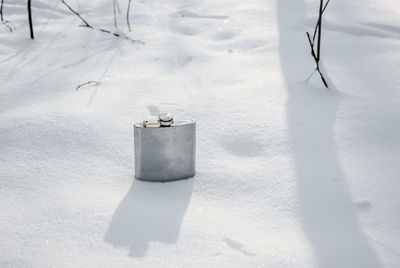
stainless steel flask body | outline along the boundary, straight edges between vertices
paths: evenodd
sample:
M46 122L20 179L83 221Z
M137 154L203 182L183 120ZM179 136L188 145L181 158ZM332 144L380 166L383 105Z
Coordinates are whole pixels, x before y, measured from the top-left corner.
M165 182L189 178L195 175L196 128L196 124L194 120L173 121L171 116L170 124L166 123L160 117L158 123L150 124L146 121L134 124L135 168L135 177L140 180Z

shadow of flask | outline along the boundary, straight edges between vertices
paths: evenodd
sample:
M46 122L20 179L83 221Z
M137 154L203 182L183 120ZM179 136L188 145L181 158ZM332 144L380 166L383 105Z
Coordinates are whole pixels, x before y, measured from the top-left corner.
M141 257L145 255L151 241L158 241L171 244L176 243L178 239L181 225L187 208L190 201L193 187L193 179L164 183L155 183L139 181L135 179L132 184L131 188L116 209L104 238L106 242L118 247L125 247L129 249L129 256L134 257Z

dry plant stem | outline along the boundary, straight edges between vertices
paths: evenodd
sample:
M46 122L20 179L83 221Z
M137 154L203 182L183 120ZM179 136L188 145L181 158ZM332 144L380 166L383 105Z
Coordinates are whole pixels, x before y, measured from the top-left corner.
M86 82L77 86L76 89L77 92L78 90L78 89L86 85L90 85L89 84L98 86L99 84L100 86L100 82L96 81L89 81L87 82Z
M4 0L1 0L0 13L1 22L3 23L4 19L3 18L3 8Z
M327 1L324 6L323 0L320 0L319 14L318 21L315 27L313 36L312 40L310 35L307 31L307 36L311 49L311 54L314 60L315 60L316 66L315 70L309 76L306 81L308 81L317 70L322 80L322 81L326 88L329 88L327 82L322 73L319 66L321 49L322 24L322 16L330 0ZM315 40L315 39L318 34L317 45L317 52L316 54L314 48Z
M309 34L307 31L307 35L311 48L311 53L316 63L316 68L307 79L306 81L308 81L315 72L315 71L319 71L318 72L320 76L322 81L326 88L329 88L327 83L321 71L320 70L319 64L319 60L315 54L314 49L314 47Z
M320 57L320 52L321 36L322 20L322 12L323 0L320 0L319 18L318 34L317 51L317 57L319 63Z
M9 21L5 20L6 21L0 22L0 26L3 25L11 32L13 32L15 30L15 26Z
M319 27L321 21L319 20L323 17L321 15L321 17L319 16L317 24L314 30L313 38L313 42L315 42L316 34L317 34L317 30ZM324 6L322 10L322 14L324 13L326 8L330 1L331 0L328 0Z
M130 23L129 18L130 12L131 0L128 0L127 14L126 16L127 24L129 32L131 31Z
M9 21L8 20L4 20L3 13L4 0L1 0L0 11L0 17L1 21L0 22L0 26L3 25L11 32L13 32L14 29L15 31L15 26Z
M87 22L79 13L72 9L72 7L67 4L64 0L61 0L62 3L73 13L79 17L84 24L85 25L81 25L81 27L84 27L99 31L105 33L112 35L116 37L121 37L121 35L119 34L106 29L98 28L94 27ZM125 39L130 41L134 43L145 44L144 42L137 40L131 39L130 37L124 36Z
M72 12L80 18L85 25L87 27L92 28L86 20L81 17L79 13L74 10L63 0L62 1L62 3Z
M29 23L30 31L30 35L31 39L34 39L34 35L33 28L32 19L31 4L31 0L28 0L28 15Z

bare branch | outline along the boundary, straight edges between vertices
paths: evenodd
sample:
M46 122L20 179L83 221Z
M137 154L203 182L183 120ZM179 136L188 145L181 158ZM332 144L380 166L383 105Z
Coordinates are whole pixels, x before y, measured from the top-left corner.
M320 0L320 4L319 17L318 36L317 49L317 56L318 62L320 59L320 52L321 36L322 20L322 12L323 4L323 0Z
M90 81L86 82L77 86L76 89L77 92L78 90L78 89L86 85L92 85L99 86L101 83L97 81Z
M91 29L95 30L112 35L116 37L122 37L127 40L131 41L132 43L145 44L144 42L139 40L135 40L127 36L121 36L121 34L105 29L95 27L88 23L79 13L72 9L72 7L68 5L65 1L66 0L61 0L62 3L73 13L79 17L84 24L85 25L81 25L81 27L91 28Z
M312 41L311 40L309 33L308 32L306 33L308 38L311 49L311 54L315 60L317 63L318 61L318 60L315 54L314 49L314 45Z
M317 70L320 75L322 81L326 88L329 88L327 83L322 73L319 68Z
M322 11L323 14L328 5L330 1L331 0L327 0L327 1Z
M3 25L5 27L11 32L15 31L16 28L15 27L10 21L6 20L5 20L1 22L0 21L0 26Z
M27 5L28 3L27 9L28 7L28 17L29 21L30 35L31 39L34 39L33 25L32 20L31 2L31 0L28 0Z
M314 43L315 39L318 27L319 27L321 20L320 18L319 18L314 30L313 39L313 41ZM327 0L326 4L325 4L323 9L322 10L322 14L324 13L326 8L328 5L330 0Z
M60 1L72 12L80 18L85 25L87 27L92 28L94 27L90 26L88 22L80 16L81 15L70 7L72 6L70 6L63 0Z
M4 0L1 0L0 9L0 26L2 25L7 28L10 32L13 32L15 30L15 26L9 21L8 20L4 20L3 13Z
M2 23L4 21L3 16L3 8L4 0L1 0L0 13L0 17Z
M320 59L321 47L322 25L322 16L330 0L327 0L327 1L324 6L324 1L320 0L319 13L318 20L314 30L313 36L312 40L310 34L306 31L307 36L310 46L311 50L311 54L316 64L316 68L315 69L309 76L306 80L307 81L309 80L316 71L318 71L322 81L326 88L328 88L328 85L326 80L323 75L323 74L320 69ZM314 47L316 41L317 48L317 52L315 54L315 50ZM317 35L318 37L317 41L315 40Z

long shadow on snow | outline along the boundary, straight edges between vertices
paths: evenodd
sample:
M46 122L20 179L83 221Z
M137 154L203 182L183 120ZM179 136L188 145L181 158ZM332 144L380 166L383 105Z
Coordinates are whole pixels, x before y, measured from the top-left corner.
M129 249L129 256L134 257L141 257L145 255L151 241L158 241L171 244L176 243L178 239L181 225L187 208L191 198L193 183L193 179L189 179L180 181L165 183L155 183L139 181L135 179L130 189L115 211L105 236L105 241L117 247L125 247Z
M288 92L287 116L288 120L289 138L294 159L298 183L298 191L303 228L313 250L317 265L324 268L335 267L380 267L380 262L377 255L371 247L361 230L353 206L345 175L340 165L334 141L334 134L333 129L341 97L336 90L327 91L322 88L313 88L309 85L299 82L307 78L308 67L311 72L309 49L306 39L305 32L296 30L304 26L304 2L296 0L276 0L279 34L279 44L281 64L284 77Z

